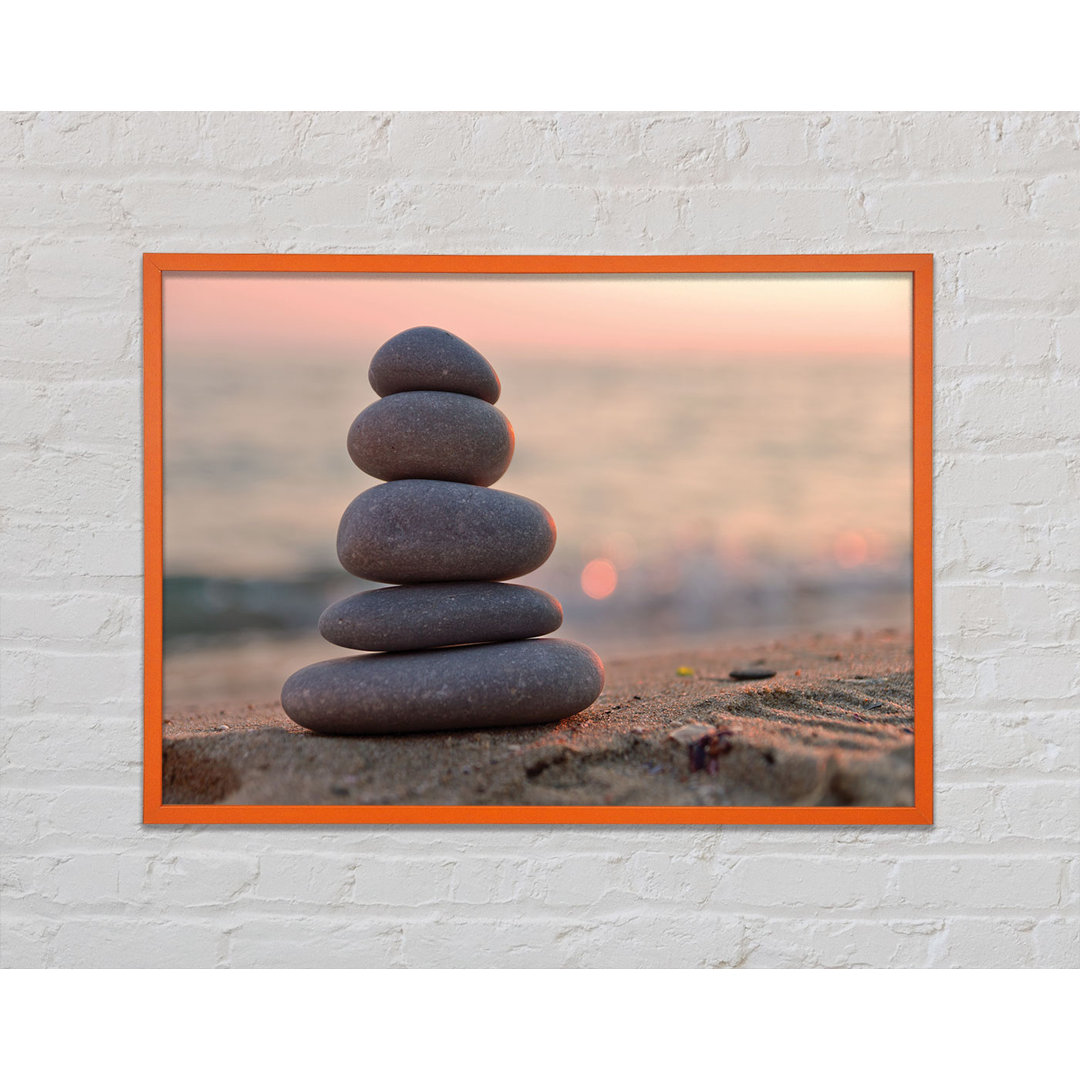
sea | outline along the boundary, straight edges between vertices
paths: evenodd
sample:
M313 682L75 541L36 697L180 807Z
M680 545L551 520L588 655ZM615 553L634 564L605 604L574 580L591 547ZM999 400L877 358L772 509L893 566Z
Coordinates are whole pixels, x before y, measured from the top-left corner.
M875 359L782 357L716 361L671 355L618 362L609 357L519 358L498 366L504 389L498 404L515 429L514 462L495 487L534 498L551 512L559 534L554 554L545 566L519 581L552 591L565 607L564 633L616 653L646 652L667 643L720 641L741 634L911 626L911 365ZM165 655L212 654L292 635L312 633L322 606L350 592L379 586L350 577L336 562L337 522L349 501L377 481L356 470L344 447L355 414L376 399L366 380L366 366L348 357L272 350L255 355L168 355L165 366Z

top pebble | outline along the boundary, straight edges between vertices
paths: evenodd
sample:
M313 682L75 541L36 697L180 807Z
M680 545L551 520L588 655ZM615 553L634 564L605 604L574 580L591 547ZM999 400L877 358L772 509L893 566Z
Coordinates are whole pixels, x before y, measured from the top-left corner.
M470 395L493 404L499 399L501 387L498 377L488 361L474 348L453 334L435 327L416 327L397 334L381 346L372 359L369 370L369 382L380 398L402 392L425 390L442 391Z

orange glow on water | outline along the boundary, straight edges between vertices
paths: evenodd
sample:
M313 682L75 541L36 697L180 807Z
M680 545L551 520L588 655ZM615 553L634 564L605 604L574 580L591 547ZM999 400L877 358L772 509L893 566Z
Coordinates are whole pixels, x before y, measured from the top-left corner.
M885 561L889 555L889 545L885 535L873 529L867 529L862 533L867 545L867 562L878 563Z
M846 531L839 534L834 541L833 549L834 557L838 565L845 569L851 569L864 564L867 560L869 552L869 546L866 539L860 532Z
M633 566L636 562L638 557L638 544L633 535L627 532L617 532L607 537L604 542L603 547L604 554L609 562L617 569L626 569Z
M583 569L581 575L581 588L586 595L593 599L602 599L608 597L615 591L618 581L618 573L613 563L606 559L593 559Z

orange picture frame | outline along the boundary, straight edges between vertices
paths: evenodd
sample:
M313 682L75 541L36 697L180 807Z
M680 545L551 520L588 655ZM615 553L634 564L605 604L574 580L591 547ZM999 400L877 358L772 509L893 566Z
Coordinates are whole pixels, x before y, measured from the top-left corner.
M462 256L145 253L143 259L144 367L143 371L144 493L144 748L143 823L148 824L381 824L386 823L475 824L929 824L933 823L932 608L932 424L933 258L931 254L636 256ZM914 703L914 805L909 807L657 806L269 805L170 805L162 802L163 700L163 419L162 322L163 275L172 271L237 273L520 274L645 274L910 273L913 281L912 463Z

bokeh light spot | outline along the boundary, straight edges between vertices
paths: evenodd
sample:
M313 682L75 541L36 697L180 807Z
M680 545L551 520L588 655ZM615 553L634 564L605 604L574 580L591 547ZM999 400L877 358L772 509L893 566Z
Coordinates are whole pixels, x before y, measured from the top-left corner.
M845 569L851 569L864 564L867 560L869 549L866 538L860 532L846 531L839 534L834 541L833 549L834 557L838 565Z
M612 562L606 559L595 559L588 562L581 572L581 587L583 592L592 599L602 599L608 597L615 591L618 581L618 573Z

